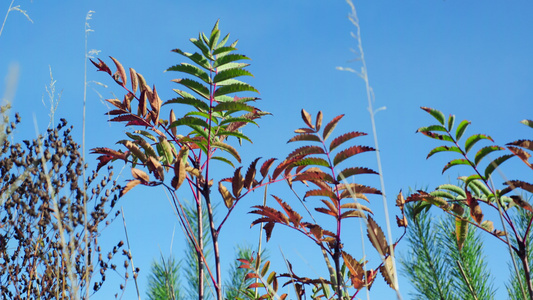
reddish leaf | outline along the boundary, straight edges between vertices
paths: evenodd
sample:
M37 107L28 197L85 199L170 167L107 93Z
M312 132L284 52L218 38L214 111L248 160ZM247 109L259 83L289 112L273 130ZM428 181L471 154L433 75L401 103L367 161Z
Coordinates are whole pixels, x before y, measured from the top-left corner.
M380 191L374 188L358 184L352 183L348 183L350 184L338 184L336 188L340 191L346 190L352 192L356 194L374 194L381 195Z
M375 171L371 169L367 168L359 167L352 167L344 169L342 171L338 173L337 177L337 181L341 182L342 181L350 177L350 176L362 174L380 174Z
M108 121L114 122L133 121L139 122L139 121L145 126L149 126L149 124L143 119L138 116L131 114L127 114L129 115L121 115L113 118Z
M307 197L314 196L323 196L328 197L332 199L336 199L336 194L328 188L329 189L318 189L308 190L305 195L304 198L305 200Z
M227 189L222 183L223 182L219 182L219 186L218 189L220 193L223 198L225 204L227 208L228 208L232 207L233 203L234 203L235 199Z
M330 148L329 146L330 151L332 151L340 145L349 140L360 136L364 136L368 134L365 133L359 132L350 132L343 134L336 138L330 143Z
M533 140L519 140L512 142L507 144L507 145L511 145L524 148L529 150L533 151Z
M250 165L247 171L244 182L244 188L249 189L252 187L253 181L255 177L256 173L256 165L258 161L261 158L256 158Z
M126 83L127 83L127 79L125 70L121 64L114 58L110 56L110 57L113 61L115 64L117 68L117 71L113 76L117 82L118 83L125 87ZM118 80L117 76L120 77L121 81L122 82L118 81Z
M242 189L244 185L244 181L242 176L240 172L242 168L243 167L240 167L235 170L234 175L232 181L232 187L233 195L238 198L240 196Z
M311 122L311 115L304 109L302 109L301 112L302 118L304 122L305 122L307 126L313 129L315 128L313 124Z
M319 131L321 127L323 116L322 111L319 111L317 115L315 124L317 132L318 131Z
M269 170L273 163L276 159L275 158L271 158L264 162L260 169L260 172L263 178L267 175Z
M348 210L341 213L340 219L351 218L349 217L360 218L364 218L365 216L361 211L357 210Z
M90 61L99 69L96 71L102 71L108 73L110 76L112 73L110 69L102 60L98 58L99 63L94 62L91 58Z
M372 217L368 216L367 219L368 223L367 234L371 242L374 247L381 255L386 256L388 255L390 250L384 234L382 230L379 226L373 219Z
M323 139L324 141L327 140L327 139L332 132L334 128L335 128L337 124L344 115L344 114L337 116L328 123L325 127L323 131Z
M319 225L315 224L306 223L305 226L305 227L309 228L310 232L314 235L317 240L322 240L323 234L323 230Z
M294 150L294 151L287 156L287 160L288 159L296 157L303 157L307 155L314 154L323 154L325 153L322 147L316 146L304 146Z
M251 208L257 208L249 213L259 214L271 220L268 222L274 222L283 224L288 225L289 223L289 218L285 215L279 211L270 207L266 206L254 206ZM253 225L264 222L264 221L257 222L257 220L251 223Z
M341 209L347 209L345 208L355 209L359 211L360 210L366 211L372 214L374 214L373 213L369 207L368 209L368 207L355 202L349 202L351 203L346 203L341 205Z
M291 138L287 143L298 141L310 141L321 142L320 137L314 134L305 133L301 133L303 134L299 134Z
M524 200L519 196L515 195L514 194L511 198L515 204L516 204L522 208L528 210L529 212L533 212L533 208L530 203Z
M338 215L338 210L336 206L332 203L329 201L322 199L321 201L325 204L332 213L336 216Z
M98 172L101 168L111 161L114 160L114 157L109 155L102 155L97 158L99 161L96 171Z
M314 209L317 211L328 215L334 216L333 217L337 218L337 214L334 212L328 209L320 207Z
M342 251L342 256L346 266L350 272L350 278L355 289L359 290L363 288L365 284L364 281L364 275L365 273L363 269L363 265L346 252Z
M157 180L164 181L164 169L160 162L156 159L156 158L149 156L146 163L148 167L154 174Z
M348 158L357 154L369 151L374 151L375 149L371 147L365 146L352 146L338 153L335 157L332 163L336 166L341 162Z
M332 177L328 174L319 170L318 168L307 169L306 171L295 176L296 177L292 180L299 181L325 181L329 183L334 184L335 183Z
M533 184L527 182L516 180L512 180L505 183L506 185L510 185L513 188L520 188L531 193L533 193Z
M289 221L292 222L295 227L299 227L302 217L290 207L287 203L283 201L278 197L274 195L272 195L276 200L282 207L286 213L289 218Z
M390 287L394 289L396 275L392 259L392 256L387 256L384 263L380 268L380 271L385 280Z
M124 109L123 103L118 99L114 98L115 99L104 99L108 102L118 108L122 110Z
M466 202L470 209L470 214L474 221L475 221L479 224L481 224L483 219L483 214L481 208L477 199L474 199L469 191L465 191L467 196Z
M133 68L129 68L130 72L130 78L132 82L131 81L132 88L132 92L135 93L137 92L138 82L137 78L137 74L135 70Z

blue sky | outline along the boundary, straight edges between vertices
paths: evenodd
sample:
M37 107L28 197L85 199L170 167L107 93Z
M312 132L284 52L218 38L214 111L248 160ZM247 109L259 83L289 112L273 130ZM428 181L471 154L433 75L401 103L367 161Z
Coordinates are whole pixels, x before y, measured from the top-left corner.
M18 64L20 72L13 108L24 117L17 135L25 138L35 136L34 118L42 131L49 121L45 86L50 83L50 67L61 98L55 118L65 117L75 128L75 136L81 142L85 44L84 22L89 9L93 11L87 49L101 50L98 56L112 66L109 56L115 57L126 67L133 67L155 86L162 99L171 99L175 74L162 72L167 68L185 60L169 50L176 48L192 51L195 47L187 40L202 31L208 32L219 18L221 31L239 40L239 52L252 58L250 70L256 77L247 81L261 92L258 107L274 114L260 121L260 128L248 128L247 133L255 143L241 148L245 165L257 156L282 158L295 146L286 144L293 130L301 126L300 111L303 107L313 115L322 109L326 121L343 112L346 116L336 130L337 135L350 130L372 132L364 82L354 74L336 70L337 66L359 69L360 64L350 49L358 46L349 33L356 29L348 20L349 6L343 1L175 1L35 1L14 1L28 12L33 24L17 11L10 14L0 39L0 71L5 77L10 66ZM414 1L356 1L370 82L376 97L374 108L387 107L375 115L388 197L392 203L399 190L411 187L434 187L455 179L463 169L458 168L441 175L441 169L450 156L445 154L426 161L427 152L438 144L414 132L419 127L433 124L433 119L418 107L428 106L473 122L467 133L488 133L501 145L532 133L518 121L532 117L533 75L532 3L527 1ZM184 238L162 189L140 187L120 200L126 216L135 265L141 268L139 282L143 299L150 264L161 252L182 256ZM86 149L103 146L114 147L114 142L124 137L122 125L107 123L104 113L108 110L98 94L105 98L122 97L122 91L103 73L98 73L88 64L88 81ZM278 272L284 272L280 251L304 274L324 271L318 250L301 237L278 227L267 246ZM231 263L234 247L245 242L256 245L257 228L248 229L253 216L246 214L250 206L259 203L261 195L257 193L236 211L221 236L225 267ZM379 277L372 289L371 299L391 299L395 296ZM122 222L116 222L103 236L103 243L123 239ZM363 154L353 160L354 164L377 169L375 155ZM490 265L498 280L507 281L507 265L493 260ZM382 200L375 197L370 205L379 223L384 225ZM281 186L269 191L297 205L290 191ZM113 295L117 285L109 276L106 289L94 299L107 299L106 295ZM490 248L489 255L495 256L506 249L485 236ZM410 286L405 278L399 278L403 299L409 299ZM355 222L353 241L345 240L359 248L359 225ZM135 287L130 283L124 299L135 299ZM379 179L364 177L362 183L378 187ZM358 143L373 146L373 137L359 138ZM88 155L88 161L93 168L97 157ZM9 0L0 5L0 12L7 10ZM230 176L232 169L220 172L221 177ZM127 167L120 178L128 179L130 175ZM391 204L389 208L393 216L399 211ZM498 295L505 296L503 283ZM117 162L115 168L120 171L123 163ZM393 236L399 236L400 230L393 230ZM92 81L104 83L104 87Z

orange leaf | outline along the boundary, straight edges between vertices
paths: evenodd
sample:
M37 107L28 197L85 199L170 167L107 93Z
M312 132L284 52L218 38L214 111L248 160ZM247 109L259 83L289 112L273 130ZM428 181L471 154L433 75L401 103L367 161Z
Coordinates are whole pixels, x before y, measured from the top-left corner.
M466 191L466 195L467 197L466 202L467 204L470 208L470 214L473 219L479 224L481 224L483 219L483 214L481 208L477 199L474 199L469 191Z
M127 79L125 70L121 64L114 58L110 56L110 57L114 62L117 68L117 71L113 76L117 82L118 83L120 83L124 88L127 82ZM123 81L121 82L117 80L117 75Z
M256 165L258 161L261 158L256 158L250 165L247 171L244 182L244 188L249 189L252 187L253 181L255 177L256 171Z
M175 177L173 178L172 185L176 190L181 186L185 179L187 174L185 164L182 159L178 159L174 165L174 169Z
M146 182L150 181L149 176L148 174L141 170L134 168L131 169L132 176L136 179Z
M264 162L260 169L260 172L263 177L263 179L267 175L269 170L273 163L276 159L275 158L271 158Z
M389 254L389 246L387 242L384 234L382 230L379 226L373 219L372 217L368 216L367 219L368 223L367 227L367 233L370 240L372 244L380 254L381 255L385 256Z
M120 192L119 196L121 197L123 196L134 187L142 182L139 180L130 180L126 185Z
M240 167L235 170L234 175L232 181L232 187L233 195L238 198L240 196L242 189L244 185L244 181L240 171L243 168L241 167Z
M224 202L227 208L229 208L232 206L235 199L227 189L222 183L223 182L219 182L219 186L218 188L220 193L224 200Z

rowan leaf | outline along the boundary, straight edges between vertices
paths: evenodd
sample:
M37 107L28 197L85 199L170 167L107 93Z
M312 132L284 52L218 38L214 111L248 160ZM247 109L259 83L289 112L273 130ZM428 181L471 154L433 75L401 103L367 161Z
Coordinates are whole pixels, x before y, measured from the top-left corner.
M249 189L252 187L253 182L255 178L256 172L256 165L258 161L261 158L256 158L249 166L245 176L244 183L244 188Z
M432 115L441 125L445 125L445 117L443 113L435 109L427 107L422 107L420 108Z
M215 98L222 95L226 95L232 93L242 92L247 91L259 93L254 87L248 84L244 83L233 83L235 84L230 84L221 86L217 88L214 94Z
M220 57L218 57L213 64L213 68L218 68L219 73L221 71L220 67L226 65L226 64L241 60L250 60L250 58L244 55L238 54L230 54ZM248 65L243 63L238 66L242 66L243 67Z
M341 219L349 218L352 217L359 218L363 218L366 216L361 211L357 210L345 210L347 211L342 212L340 218Z
M522 199L523 198L517 195L512 195L514 196L510 196L514 203L520 207L524 209L530 211L528 212L533 212L533 208L530 203Z
M211 85L211 79L207 73L203 70L199 68L194 65L186 63L182 63L178 65L175 65L167 69L166 71L176 71L186 73L194 76L200 79L206 83Z
M337 181L341 182L341 181L345 180L351 176L362 174L379 174L379 173L371 169L362 167L351 167L344 169L338 173L337 177Z
M301 133L303 134L299 134L291 138L287 143L298 141L312 141L321 142L320 138L317 135L313 134L305 133Z
M236 149L229 145L225 143L221 142L212 142L211 145L214 148L218 148L230 154L240 163L241 163L241 158L239 154Z
M315 210L321 213L325 213L324 214L330 215L336 218L337 216L337 214L329 209L323 208L321 207L317 207L319 208L315 208Z
M444 141L454 142L452 138L447 135L438 134L430 131L421 131L419 132L431 138Z
M205 57L200 54L195 52L194 54L188 53L178 49L171 50L188 58L203 68L210 71L213 71L211 67L210 63Z
M533 193L533 184L527 182L516 180L511 180L506 182L503 184L509 185L513 188L511 189L520 188L531 193Z
M345 142L351 139L361 136L364 136L368 134L361 132L350 132L343 134L336 138L330 143L330 148L329 146L330 151L332 151L339 146Z
M365 273L363 269L363 265L358 261L355 259L350 255L344 251L342 251L342 255L344 262L346 266L350 272L350 279L352 283L352 284L356 290L359 290L363 288L365 284L364 277Z
M235 200L235 199L228 190L222 183L223 182L219 182L219 186L218 189L224 201L225 205L228 209L232 206Z
M520 123L521 123L532 128L533 128L533 120L523 119L525 120L520 121Z
M174 82L182 85L188 88L196 93L203 98L207 100L211 99L210 98L210 93L208 88L201 83L197 81L191 79L185 78L181 78L183 79L177 79L171 80Z
M339 121L344 117L344 114L340 115L339 115L334 118L324 127L323 134L323 139L325 142L334 129Z
M129 191L134 187L141 183L143 181L139 180L130 180L123 189L120 190L119 197L122 197Z
M453 129L454 122L455 120L455 116L450 114L448 120L447 130L450 131Z
M241 102L221 102L214 107L213 106L213 111L245 111L252 112L258 109L256 108Z
M241 172L242 167L240 167L235 170L234 175L232 179L232 187L233 195L237 198L240 196L242 189L244 186L244 180L242 176L240 170Z
M301 156L301 157L312 154L323 154L325 153L322 147L318 146L304 146L296 149L287 156L287 159Z
M494 226L492 221L486 220L487 221L483 221L483 224L482 222L481 227L488 231L489 232L493 232L494 228Z
M436 131L447 132L447 130L444 126L438 125L431 125L426 127L421 127L415 132L420 132L420 133Z
M460 196L464 198L466 198L466 195L464 189L458 186L450 184L444 184L437 187L438 190L447 190L451 192L455 193Z
M199 100L195 98L191 95L191 97L184 97L174 98L165 102L163 105L175 103L181 104L185 104L190 105L201 111L205 112L209 110L209 105L203 101ZM179 90L174 90L177 91Z
M440 152L449 151L460 153L462 153L460 149L458 147L454 146L440 146L435 148L430 151L426 158L427 159L433 155Z
M287 215L290 222L297 228L300 226L300 222L302 218L298 213L291 208L288 204L278 197L274 195L272 195L272 196L280 205L284 210Z
M443 173L450 168L454 166L461 165L471 165L470 161L466 159L454 159L447 163L443 169L442 172Z
M319 111L316 117L315 125L316 129L316 131L319 131L321 127L322 123L323 116L322 111Z
M338 164L346 159L351 157L357 154L375 150L374 148L366 146L353 146L348 148L337 153L334 158L333 161L334 166L337 166Z
M312 123L311 119L311 115L304 109L301 110L301 115L304 122L309 128L313 129L315 128L313 124Z
M466 140L465 145L465 153L468 153L475 144L479 141L483 139L487 139L493 142L492 138L489 136L482 134L476 134L471 136Z
M121 82L118 81L116 77L115 80L117 83L120 83L124 88L127 82L127 78L125 70L118 60L110 56L110 57L113 61L115 64L117 68L117 73L114 73L119 76L121 80Z
M331 199L336 199L336 194L330 189L314 189L312 190L308 190L305 194L304 199L308 198L306 197L317 196L322 196L327 197Z
M176 190L180 187L185 180L187 175L185 163L183 159L179 159L175 162L174 167L174 173L175 175L172 181L172 187Z
M505 155L504 155L495 159L490 163L487 166L485 170L485 179L489 179L495 169L501 165L504 162L510 158L514 156L515 155L509 154Z
M341 205L341 209L347 209L347 208L351 209L355 209L359 211L365 211L370 213L373 214L372 210L366 206L360 204L356 202L350 202Z
M470 214L473 220L477 222L479 224L481 224L483 219L483 214L480 206L478 200L472 197L470 192L466 192L467 197L466 202L470 209Z
M384 261L383 265L379 268L380 272L389 286L394 289L395 289L396 275L394 265L392 260L392 256L387 256Z
M456 141L459 141L463 135L467 127L471 124L469 121L465 120L463 120L458 126L456 130Z
M235 78L243 76L254 76L250 72L241 68L230 68L232 69L228 69L221 71L220 71L214 76L213 81L215 84L219 84L224 81L226 80Z
M273 163L276 159L275 158L271 158L267 160L261 165L260 172L263 178L265 178L268 173L269 170Z
M384 234L382 230L379 226L374 220L371 216L367 216L367 234L372 244L377 251L383 256L387 256L390 250Z
M102 60L98 58L98 61L100 62L97 63L91 59L89 60L99 69L96 71L102 71L108 73L110 75L112 75L112 73L110 69Z
M465 219L456 216L455 221L455 225L456 229L455 230L458 248L460 252L461 251L467 236L469 224Z

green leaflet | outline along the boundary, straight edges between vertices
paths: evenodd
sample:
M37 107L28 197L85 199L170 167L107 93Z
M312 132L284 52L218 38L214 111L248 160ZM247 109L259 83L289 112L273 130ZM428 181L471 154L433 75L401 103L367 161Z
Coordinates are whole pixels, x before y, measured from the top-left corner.
M258 92L254 87L250 85L245 83L240 83L242 84L235 84L225 85L218 88L217 89L214 94L215 97L222 95L226 95L232 93L247 91L255 92L258 93Z
M224 47L227 42L229 38L230 34L228 33L220 42L216 47L214 50L215 53L219 49L224 48ZM235 46L230 46L231 48L235 48L235 50L236 50ZM218 54L216 53L213 54Z
M445 141L454 142L452 138L447 135L438 134L430 131L417 131L429 137L434 139L441 140Z
M188 58L192 61L196 63L198 65L209 71L212 71L212 68L208 60L203 56L198 53L190 54L192 53L183 52L182 50L178 49L171 50Z
M462 153L460 149L458 147L454 146L440 146L435 148L430 151L426 158L427 159L433 155L440 152L449 151L460 153Z
M463 120L458 126L456 132L456 141L459 141L468 126L469 124L470 126L470 122L466 120Z
M211 79L207 73L203 70L193 65L185 63L182 63L178 65L175 65L167 69L166 71L176 71L186 73L194 76L202 80L206 83L209 84L211 83Z
M214 83L218 83L226 80L236 78L242 76L253 76L249 71L239 68L231 68L233 69L229 69L221 71L220 71L214 76L213 81Z
M485 179L489 179L493 171L501 164L510 158L514 156L513 154L507 154L495 159L486 167L485 172Z
M435 197L445 198L451 200L455 200L456 198L456 197L449 193L444 191L438 190L434 191L429 193L429 194Z
M254 121L244 117L229 117L231 118L227 118L220 122L220 126L237 122L250 123L254 124L254 125L258 126L258 124Z
M438 190L447 190L452 192L455 193L463 198L467 197L466 196L466 195L463 188L460 187L452 184L444 184L437 187Z
M470 186L471 188L471 183L473 183L475 181L482 179L482 177L480 175L476 174L474 175L469 176L463 181L465 182L465 186ZM477 186L476 187L477 189Z
M207 120L211 119L211 121L217 125L218 125L218 121L217 117L212 114L210 118L209 113L197 111L192 111L185 114L184 117L194 116L198 116L203 117L201 118Z
M221 142L215 142L211 143L211 146L215 148L218 148L230 154L240 163L241 163L241 158L236 149L229 145Z
M468 160L464 159L454 159L446 164L442 171L442 173L443 173L450 168L457 165L470 165L470 163Z
M222 102L213 107L213 111L245 111L252 112L256 110L258 109L256 108L248 105L244 103L238 102Z
M197 39L190 39L190 40L193 44L199 48L204 56L205 57L212 61L214 60L213 56L210 54L209 50L201 40ZM201 38L200 36L199 38Z
M233 131L227 131L221 130L217 132L217 136L221 137L224 136L233 136L238 138L239 139L243 139L251 143L252 143L252 140L245 135L239 132Z
M448 124L447 128L449 132L450 131L454 128L453 127L455 119L455 116L454 115L450 115L448 119Z
M142 130L135 130L134 133L137 133L142 135L146 137L155 142L157 142L157 139L150 133L146 131Z
M209 127L206 121L203 120L195 117L184 117L172 122L173 123L169 125L169 128L171 128L184 125L190 126L191 125L197 125L202 127L207 128Z
M202 101L195 98L175 98L165 102L163 105L176 103L179 104L185 104L193 106L199 110L200 111L208 111L209 109L209 105Z
M232 167L235 168L234 164L229 160L223 157L217 156L212 156L211 159L217 160L228 164Z
M521 123L532 128L533 128L533 120L523 119L525 120L520 121L520 123Z
M213 68L218 68L226 64L237 61L242 60L251 60L247 56L239 54L230 54L217 58L213 64ZM217 70L220 71L220 70L221 69Z
M465 143L465 153L468 153L475 144L476 143L481 140L483 139L487 139L493 142L492 138L489 136L482 134L477 134L470 136Z
M474 161L475 162L475 166L477 166L482 159L487 155L492 152L500 150L504 150L505 149L499 146L487 146L482 148L476 153Z
M419 132L423 132L438 131L447 132L447 130L444 126L438 125L432 125L430 126L425 127L421 127L416 131Z
M445 125L445 117L443 113L435 109L426 107L421 107L423 110L431 114L441 125Z
M182 78L184 79L178 79L172 80L172 81L185 86L190 89L196 93L207 100L211 99L210 98L210 93L208 88L199 82L186 78Z
M213 51L213 55L220 57L222 57L227 54L233 51L238 50L236 48L227 46L225 47L220 47L216 49Z

